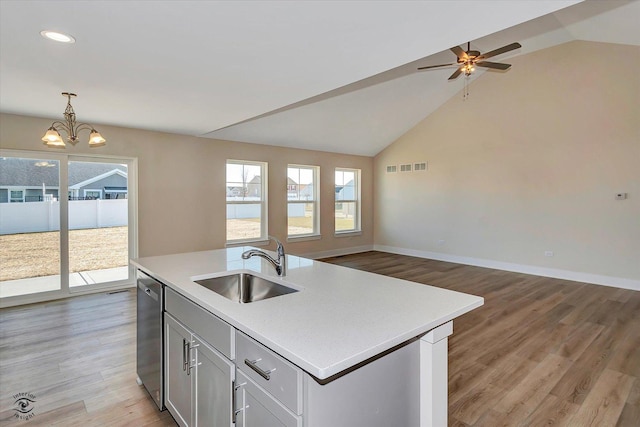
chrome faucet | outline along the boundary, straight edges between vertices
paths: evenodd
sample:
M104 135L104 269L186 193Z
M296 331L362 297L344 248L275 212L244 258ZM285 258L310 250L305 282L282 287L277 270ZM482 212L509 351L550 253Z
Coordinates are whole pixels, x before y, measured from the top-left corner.
M242 253L242 259L248 259L254 256L262 257L271 263L275 269L277 275L282 277L286 275L286 258L283 244L279 240L272 236L268 236L268 238L274 240L277 245L276 251L277 255L277 259L275 259L265 252L259 249L251 249L246 251Z

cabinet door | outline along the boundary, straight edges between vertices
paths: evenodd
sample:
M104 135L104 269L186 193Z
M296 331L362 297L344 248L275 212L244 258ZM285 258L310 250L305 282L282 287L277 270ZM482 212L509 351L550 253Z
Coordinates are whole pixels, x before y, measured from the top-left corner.
M233 382L235 375L235 366L220 353L194 335L195 367L192 371L195 383L195 426L204 427L229 427L232 423L232 404Z
M237 380L238 388L237 392L238 406L236 409L240 410L237 417L237 427L302 427L302 422L301 417L297 416L291 412L263 389L256 384L240 370L237 370Z
M188 427L192 426L192 400L193 393L191 375L188 366L190 362L189 347L191 344L191 333L182 325L174 319L167 313L165 313L165 404L179 425L183 427Z

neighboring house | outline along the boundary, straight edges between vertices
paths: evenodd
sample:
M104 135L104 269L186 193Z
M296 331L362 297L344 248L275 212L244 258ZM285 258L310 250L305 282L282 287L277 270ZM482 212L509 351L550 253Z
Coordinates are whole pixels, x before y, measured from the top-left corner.
M287 191L287 196L289 200L312 200L314 195L313 194L313 186L308 184L297 184L294 179L288 178Z
M255 197L260 198L261 196L261 191L262 185L261 180L261 176L257 175L248 182L247 187L247 192L246 196L249 197Z
M229 197L239 197L243 195L244 193L244 189L243 187L233 186L229 186L227 187L226 196Z
M287 198L290 199L297 199L298 195L299 185L292 178L288 177L287 180Z
M112 170L69 186L69 194L70 200L101 199L122 199L127 198L127 173L118 169L112 169Z
M253 178L244 186L226 186L226 197L244 197L261 198L261 177L258 175Z
M40 201L59 198L59 162L20 158L0 158L0 203L16 203ZM126 166L113 164L82 162L70 162L68 171L69 191L68 196L70 200L127 198L127 173Z
M336 200L355 200L355 187L354 182L355 181L351 180L342 186L336 185L335 189L336 195Z

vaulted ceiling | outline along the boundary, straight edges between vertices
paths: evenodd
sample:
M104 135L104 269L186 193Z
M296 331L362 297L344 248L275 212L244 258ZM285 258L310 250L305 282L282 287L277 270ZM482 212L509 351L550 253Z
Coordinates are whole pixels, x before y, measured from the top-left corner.
M524 46L511 55L522 54L577 39L640 45L640 35L636 24L640 11L638 0L610 1L390 1L296 2L274 1L130 1L126 2L0 1L0 111L4 112L59 119L66 103L59 92L72 91L79 95L73 102L78 118L83 121L222 139L373 156L462 89L462 78L448 83L449 69L416 73L417 66L451 62L454 58L448 48L471 40L472 46L484 52L517 40ZM77 38L75 44L59 44L40 37L41 29L65 32ZM507 60L510 53L495 59Z

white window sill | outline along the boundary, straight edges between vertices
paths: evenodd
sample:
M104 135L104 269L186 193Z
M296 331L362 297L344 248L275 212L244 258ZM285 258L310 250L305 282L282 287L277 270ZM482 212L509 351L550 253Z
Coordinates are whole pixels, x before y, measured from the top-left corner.
M321 239L321 235L317 234L318 235L308 235L292 236L288 236L287 238L287 242L297 242L308 241L319 240Z
M358 236L362 235L362 234L361 230L356 230L354 231L347 231L335 232L335 237L349 237Z

